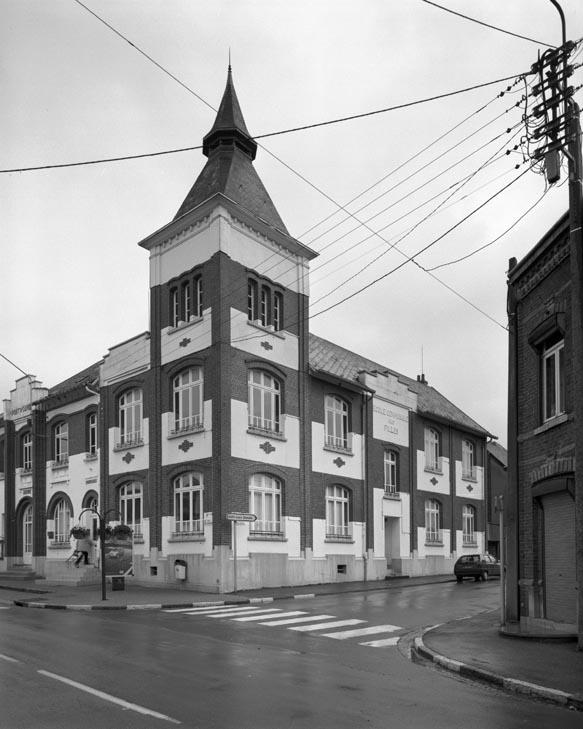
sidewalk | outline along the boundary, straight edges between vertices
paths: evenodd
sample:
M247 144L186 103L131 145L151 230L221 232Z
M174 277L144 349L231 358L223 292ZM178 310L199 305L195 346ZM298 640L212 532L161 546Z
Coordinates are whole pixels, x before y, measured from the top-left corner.
M441 667L472 679L482 680L502 688L578 710L583 711L583 651L577 651L575 641L532 640L499 633L499 611L488 611L469 618L458 620L428 629L421 638L416 638L412 652L414 660L429 660ZM199 592L169 587L154 588L137 586L127 579L124 590L112 590L111 584L107 584L106 601L101 600L101 584L79 587L10 581L0 578L0 604L32 608L79 610L153 610L197 606L203 604L260 603L283 599L308 599L323 595L396 589L453 581L449 576L394 578L379 582L353 582L294 587L268 588L224 594Z
M507 690L583 711L583 651L576 650L576 642L567 638L558 639L545 636L536 638L519 637L517 631L500 632L499 610L482 613L431 628L425 632L422 638L416 638L413 650L413 659L428 659L440 667L466 677L486 682Z

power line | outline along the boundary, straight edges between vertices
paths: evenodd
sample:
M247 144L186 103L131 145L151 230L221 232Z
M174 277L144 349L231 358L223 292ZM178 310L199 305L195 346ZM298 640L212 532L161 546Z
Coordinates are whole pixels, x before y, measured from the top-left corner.
M13 362L10 359L0 352L0 357L1 357L11 365L14 367L26 376L29 374L26 372L21 368Z
M371 111L311 124L259 135L249 138L255 140L321 127L389 112L452 96L517 78L521 78L528 74L520 74L516 76L511 76L449 92L377 110ZM93 165L174 154L202 149L202 145L191 146L155 152L95 159L86 161L63 163L6 169L1 169L0 174L35 171ZM201 97L171 74L167 72L174 79L197 98L203 100L206 105L215 110ZM142 54L156 65L166 71L146 54ZM142 53L139 48L129 41L127 41ZM263 145L259 145L263 149L269 153ZM79 0L74 1L82 5Z
M476 19L443 6L429 0L421 0L421 1L433 6L444 11L470 21L497 31L525 40L535 43L538 45L543 45L554 49L556 46L532 39L532 38L515 33Z
M337 302L322 310L310 316L311 319L321 315L345 302L366 290L395 272L407 264L426 251L441 240L473 215L529 172L531 168L527 168L517 177L497 192L442 234L414 254L386 273L370 282L356 291ZM499 322L495 322L500 326L505 329Z

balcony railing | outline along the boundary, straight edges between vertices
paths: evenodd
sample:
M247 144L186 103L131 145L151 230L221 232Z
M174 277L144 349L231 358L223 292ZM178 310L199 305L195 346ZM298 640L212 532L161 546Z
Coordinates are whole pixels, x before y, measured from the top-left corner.
M468 480L477 481L477 466L466 466L462 465L462 478Z
M202 518L193 520L179 521L175 522L175 528L174 535L198 534L202 534L204 531L204 520Z
M341 435L325 434L325 447L331 449L350 453L352 450L352 433L348 433L345 435Z
M425 539L426 544L443 544L443 529L433 530L426 528L426 532Z
M463 545L472 546L476 545L477 541L475 533L471 532L472 533L463 533L462 538Z
M115 446L115 450L118 450L140 446L142 446L144 442L142 436L142 431L132 431L134 432L120 433L120 439Z
M443 458L440 456L436 458L430 457L427 454L425 457L425 470L430 472L441 473L443 472Z
M173 435L204 429L203 418L202 414L198 414L193 416L182 418L176 418L173 416L171 423L172 427L170 433Z
M248 419L248 427L253 430L268 434L271 433L275 433L279 435L283 435L283 427L281 419L273 419L263 418L259 416L254 416L250 415Z

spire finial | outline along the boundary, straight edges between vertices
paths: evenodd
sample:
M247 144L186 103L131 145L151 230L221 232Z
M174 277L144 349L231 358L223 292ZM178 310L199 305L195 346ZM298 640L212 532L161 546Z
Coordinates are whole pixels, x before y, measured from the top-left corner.
M228 59L228 72L231 73L231 50L229 46Z

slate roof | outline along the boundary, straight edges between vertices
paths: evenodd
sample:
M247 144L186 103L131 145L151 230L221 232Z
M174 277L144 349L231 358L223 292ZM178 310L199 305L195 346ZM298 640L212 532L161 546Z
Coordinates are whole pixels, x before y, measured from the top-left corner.
M508 452L503 446L496 442L489 442L487 445L487 449L489 453L501 463L504 467L508 467Z
M217 193L221 193L283 233L289 234L270 197L253 165L257 145L249 135L234 88L230 66L227 83L213 126L203 140L203 152L209 159L176 214L175 220Z
M62 395L80 386L90 385L99 381L99 377L100 367L102 360L91 365L83 370L50 388L48 392L48 398Z
M387 372L393 375L417 395L419 413L455 424L462 428L487 436L492 435L431 386L401 374L383 365L368 359L313 334L310 334L309 357L310 367L315 371L320 371L349 381L358 382L358 373L363 370L369 372Z

